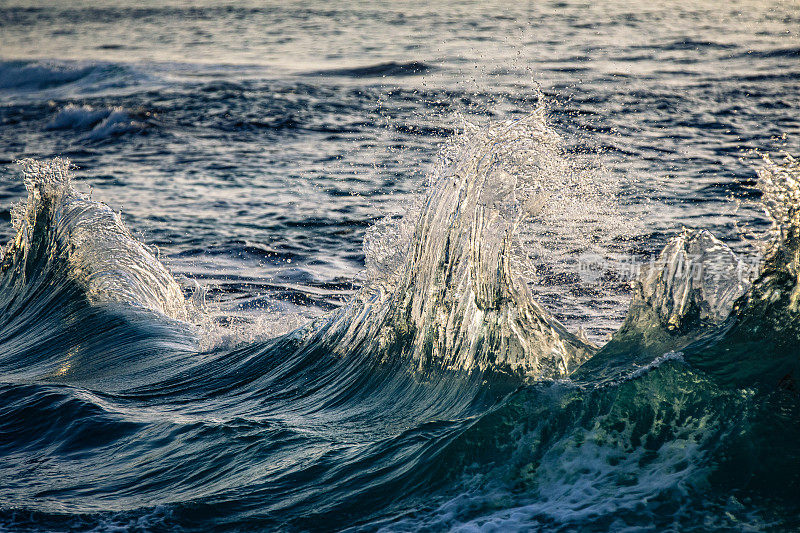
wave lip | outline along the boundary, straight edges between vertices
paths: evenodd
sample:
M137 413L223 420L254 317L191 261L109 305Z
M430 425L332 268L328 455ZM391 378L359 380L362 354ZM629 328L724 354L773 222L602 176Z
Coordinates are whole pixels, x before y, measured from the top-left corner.
M764 259L759 274L746 294L736 302L731 326L724 334L723 340L699 355L702 364L724 379L747 383L760 382L775 387L794 388L794 381L800 369L797 346L800 341L800 162L787 154L781 164L765 156L764 164L759 170L759 187L763 194L761 202L773 222L772 239L765 247Z

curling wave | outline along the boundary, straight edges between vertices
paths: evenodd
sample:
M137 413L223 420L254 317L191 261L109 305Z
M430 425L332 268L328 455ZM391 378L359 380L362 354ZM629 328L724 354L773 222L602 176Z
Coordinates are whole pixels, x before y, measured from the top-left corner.
M14 208L12 216L17 235L6 247L0 270L0 337L3 347L2 366L6 370L60 378L77 371L76 364L84 356L89 364L83 371L99 375L101 368L118 368L127 357L153 349L152 342L166 334L187 317L187 309L181 289L167 270L146 246L135 239L125 227L119 215L103 204L87 199L72 188L67 160L56 159L46 162L22 161L28 199ZM174 320L167 323L142 318L142 313L159 315ZM169 343L156 343L159 348L171 350ZM192 344L187 338L177 342L185 346Z

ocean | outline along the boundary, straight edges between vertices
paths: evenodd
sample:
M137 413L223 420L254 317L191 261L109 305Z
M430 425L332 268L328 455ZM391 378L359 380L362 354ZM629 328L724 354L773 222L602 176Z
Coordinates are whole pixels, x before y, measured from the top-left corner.
M297 2L0 0L0 240L7 242L0 265L0 531L795 531L800 529L800 13L798 1L403 2Z

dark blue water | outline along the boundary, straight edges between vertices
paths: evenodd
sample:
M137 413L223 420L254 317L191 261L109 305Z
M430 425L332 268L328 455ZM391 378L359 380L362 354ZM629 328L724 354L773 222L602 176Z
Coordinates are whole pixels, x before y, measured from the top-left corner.
M433 531L793 530L800 527L800 398L798 394L800 175L795 157L800 151L800 7L795 3L481 3L318 3L46 2L33 6L12 0L0 6L0 236L8 242L0 272L0 529L32 531L143 530Z

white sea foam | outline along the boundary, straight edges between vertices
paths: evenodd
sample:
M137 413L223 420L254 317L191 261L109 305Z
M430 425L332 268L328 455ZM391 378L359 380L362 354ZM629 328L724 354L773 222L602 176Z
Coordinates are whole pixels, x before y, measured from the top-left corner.
M132 117L129 112L119 107L107 108L97 108L87 105L78 106L73 104L69 104L60 110L47 126L48 129L86 131L84 138L92 140L98 140L130 132L140 131L147 127L145 123Z

